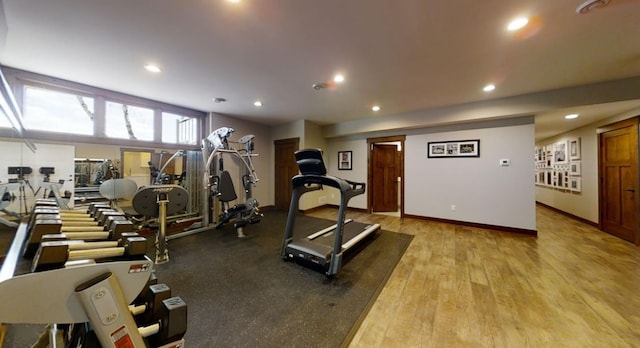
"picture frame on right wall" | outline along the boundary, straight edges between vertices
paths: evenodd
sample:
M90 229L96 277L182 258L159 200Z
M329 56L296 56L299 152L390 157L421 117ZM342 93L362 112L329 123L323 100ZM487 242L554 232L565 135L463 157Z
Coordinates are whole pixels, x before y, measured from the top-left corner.
M575 176L580 176L581 174L581 162L579 161L572 161L570 164L570 175Z
M569 157L568 159L567 148L567 142L565 141L560 141L554 144L554 154L553 152L554 158L554 164L561 164L568 163Z
M581 192L581 178L579 177L571 177L569 181L569 189L572 191L577 192Z
M580 160L581 156L581 143L580 138L573 138L569 140L569 157L571 161L578 160Z
M352 151L338 151L338 170L352 170Z

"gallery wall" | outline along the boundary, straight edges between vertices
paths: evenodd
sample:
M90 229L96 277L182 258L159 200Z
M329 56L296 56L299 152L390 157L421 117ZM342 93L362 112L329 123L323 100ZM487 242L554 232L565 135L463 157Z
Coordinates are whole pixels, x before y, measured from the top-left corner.
M598 185L598 128L610 124L640 115L640 109L629 111L577 129L546 139L537 142L535 146L540 147L573 139L580 139L581 148L580 169L581 188L579 192L570 190L559 189L548 185L536 185L535 193L536 201L597 224L599 220Z
M595 126L589 126L580 128L562 135L541 141L536 144L537 148L551 147L555 144L566 142L570 140L579 139L580 143L580 159L572 163L579 163L579 175L570 175L570 179L574 177L579 180L579 190L567 188L563 188L559 186L548 185L540 179L534 180L536 184L535 193L536 201L563 211L573 215L595 223L598 223L598 192L597 177L598 173L597 164L597 136ZM543 169L538 169L538 175L550 174L550 171Z

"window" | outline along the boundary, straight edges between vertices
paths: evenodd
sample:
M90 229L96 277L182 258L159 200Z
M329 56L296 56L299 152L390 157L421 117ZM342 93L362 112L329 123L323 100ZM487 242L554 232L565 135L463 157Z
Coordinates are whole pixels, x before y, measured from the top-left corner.
M0 107L0 128L11 128L12 126L3 110Z
M134 106L113 102L106 102L105 117L105 133L107 137L144 141L154 141L154 111L151 109Z
M158 146L167 145L168 148L194 148L198 146L202 133L203 120L207 116L204 112L90 86L7 67L2 67L0 77L4 72L11 89L16 91L15 101L20 112L21 134L30 139L60 141L68 141L104 144L118 143L123 145L136 146L143 142L147 147L151 143ZM3 114L7 106L3 104L0 108L0 133L13 135L11 120Z
M62 133L66 133L86 135L93 135L93 125L94 103L93 98L52 90L43 89L29 86L25 86L24 91L24 101L23 122L25 129Z
M162 113L162 142L166 143L192 145L197 145L198 133L197 134L198 126L198 119L191 117L184 116L168 113Z

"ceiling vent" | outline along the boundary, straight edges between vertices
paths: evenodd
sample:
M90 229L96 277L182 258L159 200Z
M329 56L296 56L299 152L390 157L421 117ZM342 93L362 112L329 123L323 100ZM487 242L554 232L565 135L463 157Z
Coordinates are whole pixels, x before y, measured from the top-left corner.
M326 83L314 83L312 86L314 90L318 90L328 88L328 84Z
M609 2L611 0L587 0L587 1L583 3L577 7L576 12L579 14L585 14L590 12L598 8L606 6Z

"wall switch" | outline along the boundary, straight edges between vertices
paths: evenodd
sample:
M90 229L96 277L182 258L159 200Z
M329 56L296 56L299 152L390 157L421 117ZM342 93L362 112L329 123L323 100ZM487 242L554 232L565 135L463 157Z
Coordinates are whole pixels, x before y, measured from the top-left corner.
M455 212L456 210L456 205L451 205L451 211Z
M509 166L510 164L510 160L508 159L500 159L500 166Z

